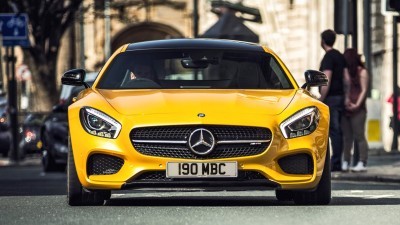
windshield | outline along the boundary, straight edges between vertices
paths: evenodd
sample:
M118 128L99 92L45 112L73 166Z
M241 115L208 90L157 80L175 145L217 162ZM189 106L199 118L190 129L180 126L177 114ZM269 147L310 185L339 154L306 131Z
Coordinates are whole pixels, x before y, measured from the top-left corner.
M293 87L283 70L272 55L260 52L244 52L220 50L202 50L196 49L190 50L186 50L153 51L139 51L125 52L117 55L100 80L96 88L103 89L194 89L292 89Z

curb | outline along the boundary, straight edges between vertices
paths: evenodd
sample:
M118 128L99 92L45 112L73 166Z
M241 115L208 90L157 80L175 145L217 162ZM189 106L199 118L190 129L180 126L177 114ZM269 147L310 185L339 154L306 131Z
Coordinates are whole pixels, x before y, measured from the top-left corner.
M340 173L342 174L336 174L332 173L331 179L334 180L354 181L373 182L383 182L396 183L400 183L400 176L396 175L391 175L375 174L357 173L353 175L354 174L346 174Z
M0 159L0 168L3 167L13 167L30 166L37 166L41 165L41 159L39 158L29 158L31 159L22 160L18 162L12 161L8 159Z

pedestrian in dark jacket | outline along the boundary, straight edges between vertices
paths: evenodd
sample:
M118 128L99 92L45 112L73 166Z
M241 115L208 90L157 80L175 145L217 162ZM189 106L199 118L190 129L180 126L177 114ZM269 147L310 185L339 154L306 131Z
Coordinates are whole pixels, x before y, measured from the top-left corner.
M324 72L328 79L328 86L322 86L320 90L321 95L320 100L329 106L330 114L330 127L329 134L332 148L331 167L331 171L341 171L341 162L343 147L343 139L341 125L341 119L345 103L349 101L348 89L349 85L349 76L346 62L342 54L337 50L333 48L336 37L336 33L332 30L326 30L321 33L321 46L326 52L321 62L320 71Z

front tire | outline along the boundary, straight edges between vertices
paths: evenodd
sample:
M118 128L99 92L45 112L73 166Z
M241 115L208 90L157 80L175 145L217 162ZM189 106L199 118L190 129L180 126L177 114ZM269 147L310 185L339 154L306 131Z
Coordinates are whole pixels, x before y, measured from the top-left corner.
M57 172L55 171L61 172L65 172L66 166L66 164L62 163L64 164L57 163L53 155L55 150L52 146L52 142L51 138L47 132L46 130L42 135L43 137L42 141L43 145L42 150L42 163L44 172Z
M294 195L294 200L295 204L302 205L327 205L330 203L331 199L331 179L330 156L330 151L329 144L328 142L327 152L322 176L319 183L317 187L314 191L306 192L304 192L296 191Z
M292 201L294 197L294 192L289 190L275 190L275 194L278 201Z
M43 139L42 140L43 145L42 152L42 163L44 172L50 172L57 171L57 169L55 161L50 152L50 139L47 133L45 131L42 135Z
M44 149L42 153L42 160L43 170L46 172L51 172L56 171L56 166L54 160L50 154L48 150Z
M70 140L69 141L68 146L69 150L68 154L67 173L67 200L69 205L72 206L95 205L103 205L105 200L110 199L111 195L111 191L109 190L95 191L91 191L84 189L80 182L77 174L72 150Z
M3 158L7 158L8 156L8 152L10 151L4 151L6 152L2 152L2 154Z

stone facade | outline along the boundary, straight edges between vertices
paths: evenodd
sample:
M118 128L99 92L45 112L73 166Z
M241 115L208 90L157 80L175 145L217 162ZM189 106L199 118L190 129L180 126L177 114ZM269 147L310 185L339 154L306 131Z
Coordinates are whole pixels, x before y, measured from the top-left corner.
M260 43L268 46L278 53L286 63L296 78L302 83L304 70L311 68L318 69L320 59L323 54L320 44L319 35L322 30L333 27L333 3L316 0L296 0L291 7L288 0L244 0L243 4L260 10L263 23L244 22L247 26L260 36ZM146 9L143 5L128 5L122 10L112 6L111 13L111 27L110 31L111 39L111 51L115 50L121 43L156 39L161 37L168 38L182 37L187 38L193 37L192 0L174 0L179 6L174 7L170 5L152 5ZM84 43L85 67L89 70L96 70L103 63L105 58L104 54L105 38L104 11L94 9L95 3L100 1L85 0L84 3L87 10L83 13L84 23L82 30L78 21L75 25L76 38L80 37L80 29L84 32ZM218 20L217 16L211 12L211 5L209 0L199 0L199 35L203 33ZM79 52L82 48L79 40L76 40L77 57L76 58L77 66L81 66L82 62ZM65 35L63 43L64 48L68 48L68 35ZM59 69L60 73L66 68L65 63L60 61ZM60 55L70 54L68 51L61 51ZM123 0L114 0L113 2L123 4Z

